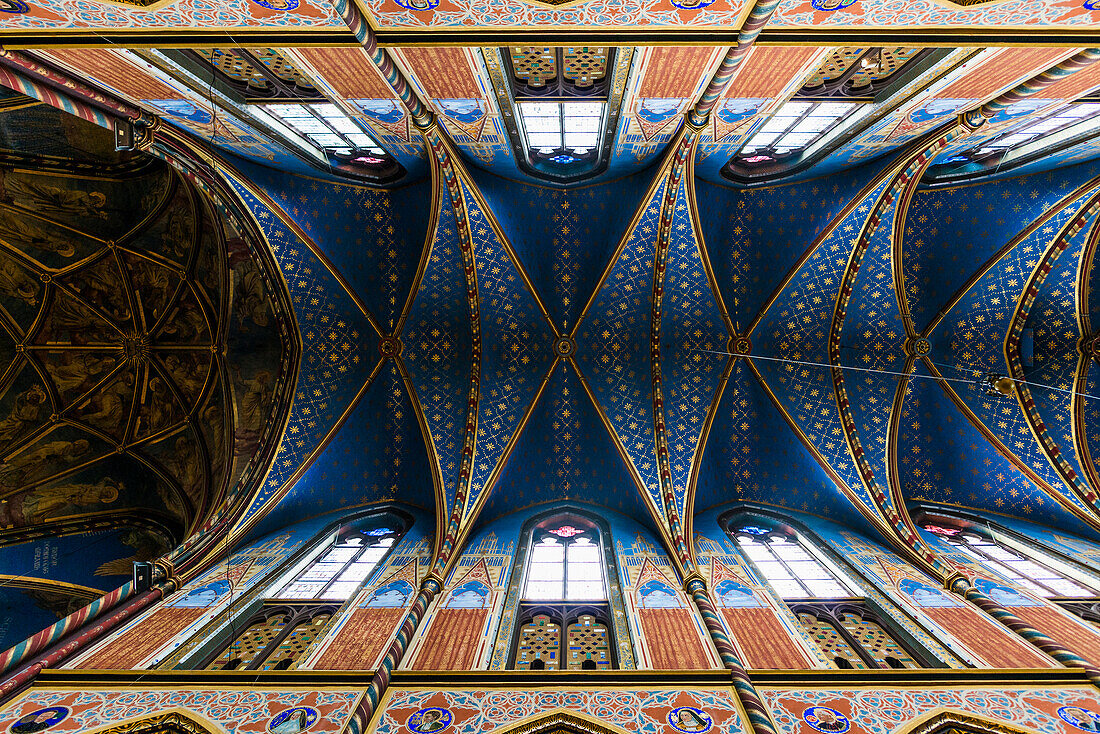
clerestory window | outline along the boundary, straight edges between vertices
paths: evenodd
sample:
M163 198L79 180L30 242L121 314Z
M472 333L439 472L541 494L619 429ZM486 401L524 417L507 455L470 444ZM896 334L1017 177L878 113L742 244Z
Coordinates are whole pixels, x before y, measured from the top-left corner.
M567 513L542 522L531 531L514 645L512 668L520 670L604 670L616 667L605 568L605 559L602 534L598 526L584 518Z
M894 633L886 620L866 603L854 582L840 569L825 562L822 553L800 534L786 527L760 518L736 518L729 526L730 534L753 566L787 604L814 643L837 669L916 668L927 667L923 656Z

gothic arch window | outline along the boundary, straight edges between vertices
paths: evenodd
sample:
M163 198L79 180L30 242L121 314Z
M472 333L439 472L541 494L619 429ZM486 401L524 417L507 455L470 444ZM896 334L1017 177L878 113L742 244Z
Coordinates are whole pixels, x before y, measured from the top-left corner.
M1094 579L1085 571L1038 549L1034 545L1003 531L994 531L991 525L983 526L973 521L941 514L921 513L920 522L925 530L943 539L971 560L1012 581L1038 596L1058 600L1100 597L1100 579Z
M208 654L201 667L211 670L292 670L324 631L329 620L372 574L404 533L406 523L396 515L383 514L368 517L346 524L327 536L304 565L301 558L293 569L275 580L254 605L241 605L247 610L242 621L232 620L230 636L212 654Z
M611 568L603 530L596 522L574 512L562 512L541 520L528 530L526 552L519 595L511 668L522 670L604 670L617 668L614 619L609 602L607 570Z
M591 46L509 47L485 52L484 56L520 169L533 176L555 182L570 183L596 175L606 168L614 135L631 55L629 49Z
M734 180L753 180L791 172L816 159L820 149L809 158L810 149L825 141L839 138L842 130L849 131L876 108L886 103L905 82L936 59L935 50L910 47L848 47L833 50L797 92L777 109L751 136L723 169L723 175Z
M883 614L874 609L863 599L858 587L836 563L831 562L806 534L772 518L750 514L740 514L727 521L727 531L758 572L785 601L809 637L834 667L842 669L913 668L930 667L930 659L915 647L904 641Z
M295 64L276 48L202 48L184 51L185 55L201 63L213 71L217 78L245 97L249 103L277 99L289 99L323 101L323 97L304 73Z

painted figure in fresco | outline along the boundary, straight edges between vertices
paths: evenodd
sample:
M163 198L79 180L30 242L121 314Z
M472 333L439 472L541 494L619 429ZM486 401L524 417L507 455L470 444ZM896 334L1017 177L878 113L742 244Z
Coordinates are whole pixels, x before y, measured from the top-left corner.
M838 733L847 731L849 727L849 723L845 717L832 709L825 707L810 707L804 714L804 719L813 727L819 731L826 732L834 732Z
M0 292L8 296L19 300L31 306L36 305L38 301L37 296L39 289L38 283L12 260L6 257L0 257Z
M26 245L45 252L52 252L67 258L75 255L76 249L72 242L47 231L24 216L18 216L13 212L4 212L0 217L0 238L14 247L21 249L20 245Z
M47 369L59 392L63 395L74 391L81 392L89 389L111 369L116 365L116 360L109 356L99 356L93 353L74 355L66 352L61 361L49 363Z
M11 734L33 734L47 729L58 723L68 715L68 709L61 707L49 707L34 711L25 715L12 725L10 729Z
M170 550L169 544L161 534L154 531L137 528L128 528L120 532L119 539L121 543L133 549L133 554L127 557L104 562L97 567L94 576L118 575L125 576L131 575L134 561L150 561L160 557Z
M315 720L315 716L311 716L311 711L307 708L301 707L288 710L273 719L269 730L274 734L298 734L306 729L312 723L311 718Z
M676 711L676 724L678 729L685 732L699 733L708 729L710 724L701 715L691 708L683 707Z
M92 410L81 413L81 418L87 422L99 428L111 429L118 428L128 413L133 395L134 374L125 370L115 381L94 396L88 407Z
M439 730L443 728L442 715L439 711L433 710L429 710L424 713L419 727L419 731L428 734Z
M235 310L242 324L247 320L258 326L263 327L268 325L270 318L270 311L268 307L268 300L260 271L250 259L236 269Z
M7 488L14 488L41 480L63 470L86 454L91 446L87 438L74 440L57 440L39 444L33 450L22 452L0 465L0 486Z
M98 191L89 192L53 186L19 176L7 176L4 182L4 190L12 199L44 216L61 220L73 217L87 217L106 220L108 215L104 208L106 203L106 195Z
M8 416L0 420L0 445L7 445L38 421L40 413L44 410L48 411L47 395L40 385L34 385L15 399L14 404Z
M36 524L61 515L77 507L87 507L99 504L110 504L117 500L124 487L122 483L110 478L104 478L95 483L78 483L49 487L42 487L27 493L21 500L23 520L28 524Z
M1058 714L1063 720L1080 729L1090 732L1100 732L1100 716L1082 707L1067 706L1059 709Z

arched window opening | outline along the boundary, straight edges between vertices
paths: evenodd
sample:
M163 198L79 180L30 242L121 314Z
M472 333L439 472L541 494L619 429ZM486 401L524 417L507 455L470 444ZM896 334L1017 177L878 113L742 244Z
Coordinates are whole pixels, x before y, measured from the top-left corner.
M520 168L530 175L547 180L570 183L594 176L606 168L623 94L622 84L613 84L615 78L624 79L629 69L629 50L592 46L568 46L564 47L510 47L501 49L499 57L486 59L499 104L505 112L506 126Z
M401 533L389 527L383 526L365 530L346 528L341 531L332 545L293 579L284 585L273 597L280 600L301 599L320 599L345 600L353 594L398 540Z
M941 165L952 166L969 163L985 163L993 165L1010 153L1041 138L1056 136L1071 131L1074 137L1094 133L1100 130L1100 102L1073 102L1037 115L1026 115L1018 122L1005 128L993 136L954 155Z
M338 106L324 100L311 103L269 103L258 107L306 139L329 155L344 163L365 169L381 171L396 164L364 125L350 117Z
M602 532L598 526L584 518L570 513L556 516L539 523L531 529L514 645L512 668L524 670L604 670L616 667L606 574L603 569L607 563Z
M791 170L792 166L804 162L804 153L842 128L849 129L873 110L873 104L885 103L908 79L934 61L935 50L912 47L848 47L833 50L799 90L764 122L723 169L723 175L736 180L739 176L758 178L772 171L778 173Z
M745 515L731 519L727 527L731 536L759 573L786 602L814 643L834 667L841 669L929 668L929 660L902 640L892 629L892 625L869 607L855 583L837 565L826 562L824 554L793 528L768 518Z
M231 626L238 634L205 659L200 667L211 670L293 670L324 631L329 621L343 603L355 594L403 535L404 523L392 516L374 516L350 523L338 529L312 560L288 579L285 575L268 590L258 608L240 624Z
M1021 542L1010 545L974 523L960 519L927 515L921 519L925 530L942 538L970 559L1041 597L1061 600L1100 597L1100 581L1096 587L1085 582L1086 575L1083 571L1078 578L1071 578L1064 572L1057 569L1058 564L1066 568L1067 563L1059 561L1031 546Z

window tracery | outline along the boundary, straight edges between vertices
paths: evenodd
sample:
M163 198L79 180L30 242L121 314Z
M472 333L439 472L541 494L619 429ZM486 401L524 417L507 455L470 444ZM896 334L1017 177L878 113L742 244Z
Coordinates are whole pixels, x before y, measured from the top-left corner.
M1061 599L1068 598L1088 598L1100 596L1100 591L1079 578L1071 578L1065 573L1056 569L1058 561L1029 545L1026 553L1016 545L1011 546L998 540L995 536L968 523L955 523L949 518L936 517L934 521L924 522L924 529L942 538L970 559L1019 585L1040 597Z
M598 526L580 517L571 515L552 517L531 530L518 609L512 668L524 670L568 670L611 669L616 667L608 589L604 571L605 560L602 534Z
M1073 128L1075 135L1093 134L1100 130L1100 102L1075 102L1059 106L1038 116L1028 115L1014 125L1010 125L993 136L949 158L944 165L980 162L996 162L1013 151L1047 136L1054 136Z
M730 534L758 572L787 603L809 637L835 668L846 669L915 668L928 667L923 657L889 630L887 624L861 597L857 585L837 567L830 566L803 535L776 523L761 522L762 518L742 518L729 525Z
M347 599L351 598L379 565L404 533L405 524L395 514L370 517L347 524L327 536L327 542L304 567L280 577L253 604L244 599L241 606L247 615L242 622L233 622L230 641L221 643L215 652L197 661L199 667L211 670L292 670L325 630L329 621Z
M485 49L483 54L501 108L507 123L506 127L521 169L535 177L561 182L573 182L598 174L606 167L629 67L630 49L598 46L567 46L563 47L511 47L503 49Z
M185 52L190 57L200 61L214 72L219 79L243 95L247 101L282 99L306 100L304 99L324 100L305 74L289 59L275 48L200 48Z

